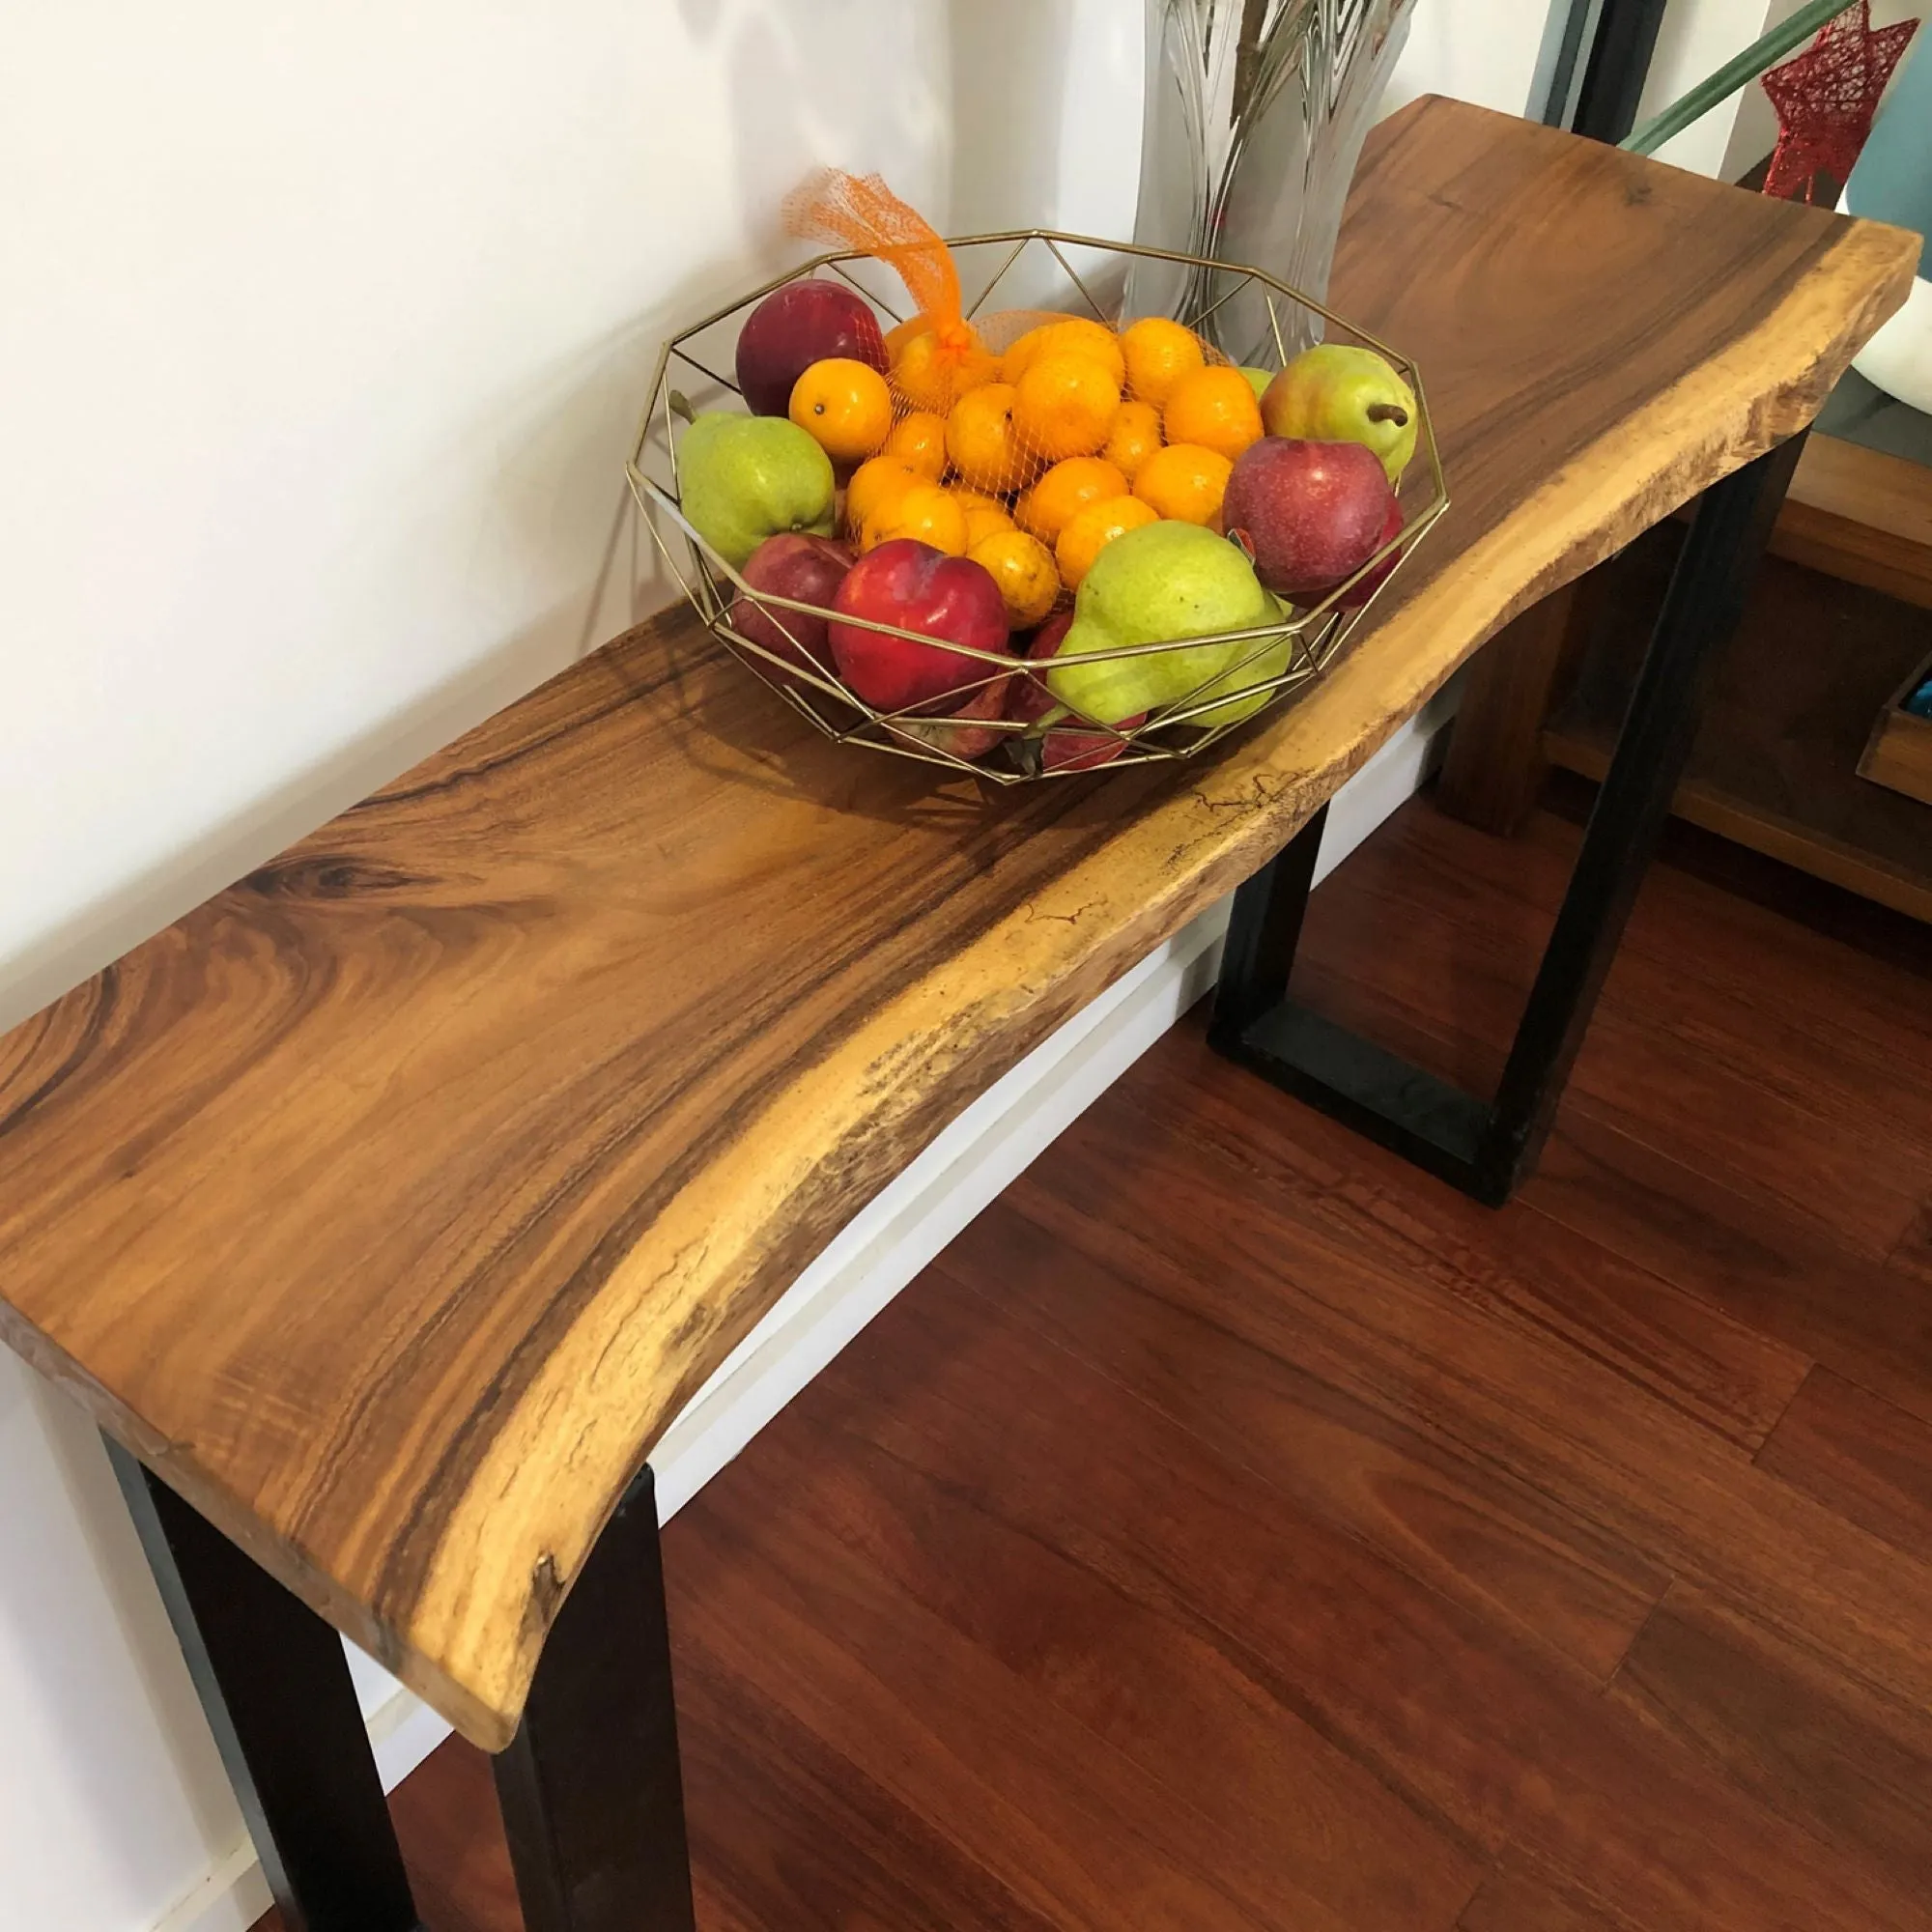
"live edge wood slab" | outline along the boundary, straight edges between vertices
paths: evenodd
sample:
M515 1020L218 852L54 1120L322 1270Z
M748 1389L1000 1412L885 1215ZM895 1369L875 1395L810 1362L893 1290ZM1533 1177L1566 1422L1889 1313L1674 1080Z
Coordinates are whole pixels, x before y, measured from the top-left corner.
M1261 865L1499 624L1809 420L1858 347L1905 298L1918 239L1768 200L1505 117L1427 99L1378 128L1357 179L1333 299L1421 360L1449 469L1455 506L1371 633L1308 698L1200 766L1130 771L981 798L970 781L821 742L688 621L668 617L615 641L225 892L0 1040L0 1333L248 1550L488 1749L508 1742L553 1618L616 1498L668 1422L837 1228L974 1095L1164 936Z

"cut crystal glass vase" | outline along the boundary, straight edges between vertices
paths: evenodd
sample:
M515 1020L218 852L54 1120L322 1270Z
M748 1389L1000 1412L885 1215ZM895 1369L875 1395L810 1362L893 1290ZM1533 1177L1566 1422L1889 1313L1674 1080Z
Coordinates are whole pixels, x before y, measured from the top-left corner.
M1146 85L1135 242L1263 269L1319 299L1324 298L1346 194L1378 102L1406 35L1412 0L1146 0ZM1213 345L1236 363L1284 360L1311 344L1320 319L1297 307L1293 321L1307 339L1274 343L1265 297L1238 275L1143 259L1135 263L1126 294L1129 314L1199 315Z

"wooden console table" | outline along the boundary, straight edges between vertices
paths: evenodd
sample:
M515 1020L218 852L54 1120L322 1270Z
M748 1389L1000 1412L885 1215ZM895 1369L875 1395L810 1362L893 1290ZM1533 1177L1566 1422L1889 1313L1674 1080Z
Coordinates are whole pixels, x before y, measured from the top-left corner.
M1456 504L1356 649L1303 701L1198 766L1145 768L998 795L821 742L684 619L653 623L605 648L167 929L0 1041L0 1332L103 1427L291 1932L401 1932L416 1919L333 1631L346 1632L492 1752L532 1932L686 1927L692 1922L648 1454L669 1420L828 1237L965 1103L1165 935L1245 879L1217 1033L1230 1049L1447 1166L1465 1128L1532 1154L1662 810L1697 677L1775 506L1791 445L1858 346L1905 295L1917 240L1753 197L1532 125L1433 99L1378 130L1350 206L1335 299L1423 360ZM1626 738L1623 804L1599 813L1531 1020L1535 1080L1519 1102L1431 1124L1441 1093L1365 1090L1338 1037L1297 1041L1281 991L1319 814L1335 788L1505 620L1703 490L1696 556L1659 631L1653 692Z

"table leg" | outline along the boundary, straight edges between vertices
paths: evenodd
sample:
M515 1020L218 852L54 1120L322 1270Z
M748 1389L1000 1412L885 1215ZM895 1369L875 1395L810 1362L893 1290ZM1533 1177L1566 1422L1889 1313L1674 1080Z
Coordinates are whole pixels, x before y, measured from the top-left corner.
M647 1464L626 1493L553 1625L516 1739L496 1761L497 1783L528 1932L691 1932L695 1926L654 1488Z
M288 1932L419 1932L419 1922L341 1643L337 1633L110 1438L107 1449Z
M1705 492L1672 578L1563 902L1493 1101L1487 1104L1289 1000L1285 991L1321 838L1319 815L1280 856L1237 891L1209 1037L1217 1050L1493 1207L1503 1204L1535 1165L1689 753L1712 668L1733 633L1804 440L1802 434Z

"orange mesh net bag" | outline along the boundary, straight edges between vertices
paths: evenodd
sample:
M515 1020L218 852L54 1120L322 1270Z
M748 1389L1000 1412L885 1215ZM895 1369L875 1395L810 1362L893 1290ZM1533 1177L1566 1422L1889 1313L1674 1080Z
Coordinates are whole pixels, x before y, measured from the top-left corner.
M885 336L891 423L846 479L842 528L860 551L903 535L977 558L996 577L1015 627L1031 628L1065 607L1100 548L1123 531L1166 517L1214 526L1233 457L1262 431L1253 388L1213 348L1179 324L1155 318L1117 330L1091 315L1015 309L976 322L965 319L958 270L939 233L878 177L825 170L801 186L785 203L785 223L793 233L869 255L890 267L905 284L914 311Z
M948 247L928 222L874 175L863 177L826 168L796 190L784 203L785 225L795 235L831 241L884 262L899 276L913 301L914 314L887 337L895 398L904 409L945 414L964 392L988 381L996 372L997 358L988 352L978 330L963 318L959 276Z

